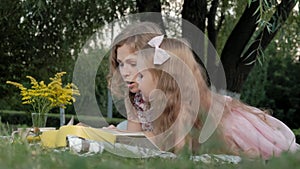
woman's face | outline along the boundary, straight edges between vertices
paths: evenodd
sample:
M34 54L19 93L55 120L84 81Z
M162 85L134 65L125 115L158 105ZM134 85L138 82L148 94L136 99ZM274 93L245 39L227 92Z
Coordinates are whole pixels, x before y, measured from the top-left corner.
M157 83L157 79L152 76L151 72L147 70L142 70L144 71L140 71L137 76L138 87L143 97L143 100L147 102L149 102L149 98L152 91L154 91L155 88L156 90Z
M125 44L118 48L117 49L117 61L119 65L118 67L121 75L123 79L126 83L128 87L130 92L135 93L136 93L140 90L138 88L138 84L136 81L137 70L136 66L137 62L137 57L131 49L127 44Z

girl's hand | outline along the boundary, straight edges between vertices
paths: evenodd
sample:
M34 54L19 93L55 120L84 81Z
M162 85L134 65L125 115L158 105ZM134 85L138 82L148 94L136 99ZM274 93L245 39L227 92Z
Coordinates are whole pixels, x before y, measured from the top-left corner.
M104 129L117 129L114 125L110 125L107 127L101 127Z
M76 124L77 126L90 127L90 126L84 123L82 123L80 122Z

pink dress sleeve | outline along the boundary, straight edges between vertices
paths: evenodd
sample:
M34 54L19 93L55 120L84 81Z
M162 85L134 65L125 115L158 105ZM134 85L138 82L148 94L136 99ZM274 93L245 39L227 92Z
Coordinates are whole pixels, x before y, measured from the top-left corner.
M237 153L243 153L249 156L253 157L257 157L262 156L265 160L273 156L278 156L281 152L285 151L289 151L293 152L299 149L299 145L295 142L295 136L291 130L281 121L267 114L263 115L262 111L254 107L250 107L255 113L249 113L242 109L236 108L232 108L230 112L222 120L222 128L225 138L225 142L227 143L231 150ZM264 116L264 120L263 119L259 116Z

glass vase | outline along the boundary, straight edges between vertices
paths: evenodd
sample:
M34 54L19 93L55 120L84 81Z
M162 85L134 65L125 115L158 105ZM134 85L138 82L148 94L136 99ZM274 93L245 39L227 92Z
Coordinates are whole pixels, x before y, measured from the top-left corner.
M47 117L47 113L31 113L32 119L32 124L33 128L42 128L46 127Z

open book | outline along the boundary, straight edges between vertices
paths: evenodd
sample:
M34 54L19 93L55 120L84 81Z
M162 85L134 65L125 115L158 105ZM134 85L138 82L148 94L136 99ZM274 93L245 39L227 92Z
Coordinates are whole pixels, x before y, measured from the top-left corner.
M41 134L41 142L43 146L51 148L62 147L63 147L67 146L67 142L66 140L68 135L70 135L80 137L86 139L113 144L118 143L124 144L132 146L136 146L146 148L157 150L159 151L160 150L151 140L147 139L143 132L128 132L119 130L109 129L102 129L89 127L68 125L69 126L63 126L61 127L57 130L46 131Z

